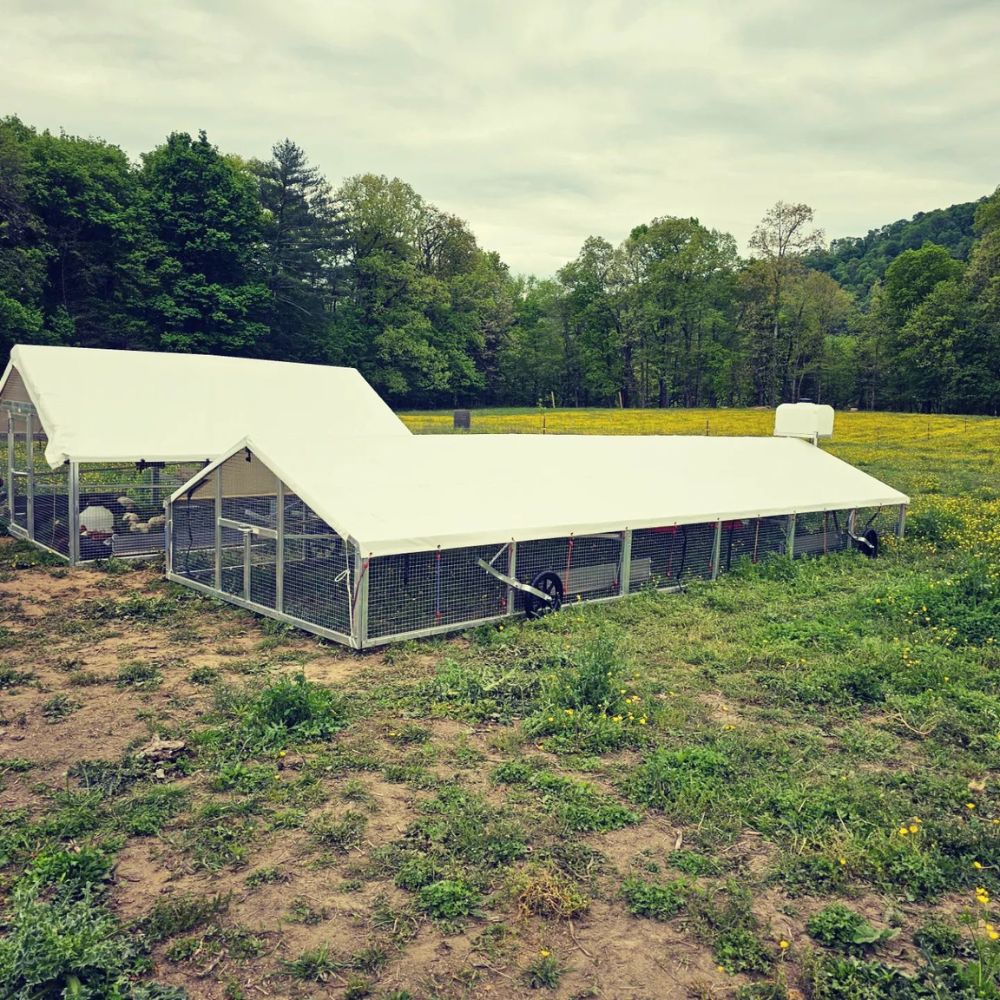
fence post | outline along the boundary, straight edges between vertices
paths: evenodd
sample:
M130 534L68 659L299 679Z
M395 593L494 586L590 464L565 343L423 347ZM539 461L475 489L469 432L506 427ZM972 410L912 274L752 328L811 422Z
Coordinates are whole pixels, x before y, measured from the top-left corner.
M717 522L714 536L711 563L711 579L716 580L719 574L719 566L721 558L721 550L722 520Z
M788 520L786 532L786 550L789 558L794 558L796 525L796 515L793 513L788 516Z
M621 555L620 586L620 595L626 596L630 593L631 571L632 529L626 529L623 533Z

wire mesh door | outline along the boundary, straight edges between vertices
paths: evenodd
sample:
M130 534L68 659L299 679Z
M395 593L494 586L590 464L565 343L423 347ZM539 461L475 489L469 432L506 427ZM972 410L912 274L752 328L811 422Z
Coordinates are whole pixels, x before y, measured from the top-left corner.
M9 516L12 533L21 537L30 537L33 503L31 477L33 461L33 450L31 436L31 419L29 415L10 412L9 419L7 462L9 506Z

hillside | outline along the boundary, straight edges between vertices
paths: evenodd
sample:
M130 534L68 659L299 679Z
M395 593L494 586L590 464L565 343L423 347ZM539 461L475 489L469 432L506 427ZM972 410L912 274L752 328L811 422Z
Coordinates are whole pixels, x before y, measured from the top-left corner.
M957 259L967 260L974 238L973 222L976 209L983 199L954 205L947 208L918 213L910 219L903 219L870 231L863 237L846 237L832 241L829 250L810 259L810 266L833 277L860 300L866 299L873 284L882 277L893 259L908 249L918 249L928 241L943 246Z

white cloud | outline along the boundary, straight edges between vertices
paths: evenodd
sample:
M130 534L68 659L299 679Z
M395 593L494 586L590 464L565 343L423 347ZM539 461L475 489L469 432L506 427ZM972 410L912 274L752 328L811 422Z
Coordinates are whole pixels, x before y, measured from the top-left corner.
M1000 8L991 2L942 4L910 0L832 4L786 0L704 3L607 2L591 5L553 0L385 2L294 0L267 2L81 0L9 2L0 39L0 106L37 126L102 136L138 156L174 129L204 129L223 150L265 157L272 142L290 135L334 182L367 170L401 176L429 200L468 219L483 246L498 249L514 270L552 273L593 233L615 240L656 214L692 215L745 241L757 220L777 198L810 202L829 236L853 235L903 216L984 195L998 184Z

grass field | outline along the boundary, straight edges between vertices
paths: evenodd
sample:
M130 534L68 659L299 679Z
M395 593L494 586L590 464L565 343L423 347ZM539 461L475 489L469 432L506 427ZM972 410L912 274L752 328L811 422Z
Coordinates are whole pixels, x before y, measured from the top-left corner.
M0 544L0 996L105 998L404 997L811 998L822 1000L1000 997L1000 624L1000 420L841 413L830 450L913 495L907 538L874 563L852 553L792 563L779 558L674 595L643 594L617 603L573 608L547 619L357 655L164 583L154 568L66 569L9 540ZM768 433L768 411L546 412L546 432L719 433ZM539 412L473 413L474 430L539 431ZM415 431L447 430L451 414L404 415Z

